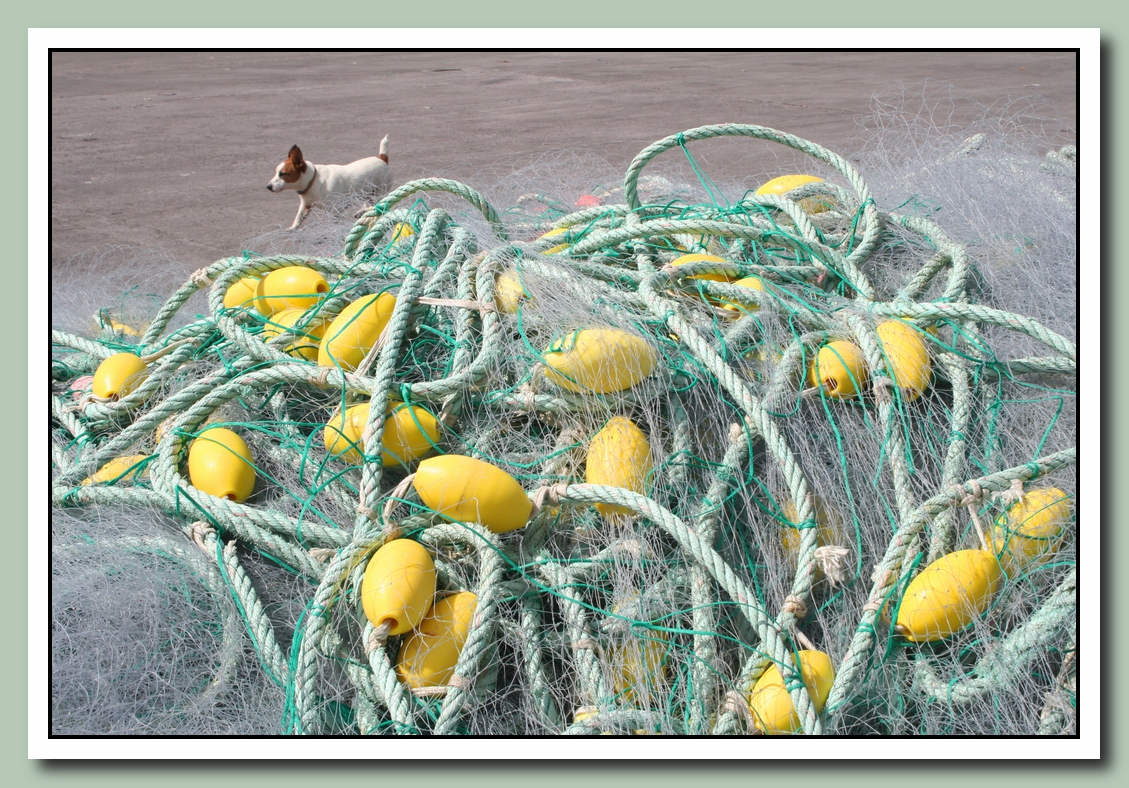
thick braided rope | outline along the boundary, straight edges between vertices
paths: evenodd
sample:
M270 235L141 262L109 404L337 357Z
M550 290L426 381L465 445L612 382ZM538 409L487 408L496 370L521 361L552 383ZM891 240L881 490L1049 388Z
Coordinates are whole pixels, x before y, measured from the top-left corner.
M498 215L481 194L462 183L446 179L428 178L410 182L396 189L362 216L346 238L344 254L348 260L355 256L358 241L368 230L366 220L379 216L404 199L414 194L425 191L438 191L449 192L465 199L481 212L500 239L507 240L506 231Z
M937 495L924 502L898 529L881 561L876 567L874 584L848 651L839 666L826 704L830 716L844 704L861 679L878 640L875 623L901 573L909 542L918 536L929 520L942 510L960 505L965 496L979 490L994 492L1006 490L1013 480L1030 481L1076 462L1076 449L1068 449L1030 463L977 479Z
M1076 610L1076 571L1072 568L1066 578L1046 601L1025 622L1002 639L995 648L980 659L971 673L974 677L957 681L943 682L938 679L926 660L919 656L915 661L916 677L925 696L942 699L947 705L964 705L991 693L1007 689L1038 655L1059 646L1073 624Z
M656 317L736 402L742 421L688 526L657 501L617 488L569 485L558 502L609 503L634 509L673 537L687 558L686 574L670 581L691 594L696 697L689 713L689 731L736 732L741 710L712 691L720 678L704 669L717 658L715 595L718 587L735 600L758 638L733 687L742 693L770 661L780 666L806 733L834 730L845 701L855 693L877 641L874 622L888 596L922 549L935 556L955 546L953 510L970 491L1006 487L1011 480L1036 478L1074 461L1067 451L965 485L967 429L978 393L970 380L970 368L1001 376L1040 372L1075 373L1074 343L1027 318L967 301L968 254L929 220L876 213L864 183L847 163L812 144L768 129L732 125L693 130L657 143L637 157L624 184L627 205L584 209L560 220L572 247L567 254L538 257L561 238L500 247L472 259L473 237L438 212L430 213L414 242L411 265L368 258L389 229L412 214L389 209L412 194L438 188L467 198L494 224L499 218L480 195L455 182L421 181L399 189L353 228L346 250L363 261L312 260L290 256L223 260L197 273L170 298L143 338L142 347L157 348L166 324L192 294L209 285L212 316L177 332L181 338L222 336L239 354L233 363L145 411L149 399L203 348L186 345L155 365L143 396L110 406L94 403L78 414L54 397L54 416L73 438L73 450L54 452L63 469L52 492L57 504L152 504L174 513L206 516L226 536L279 556L319 584L289 666L280 669L271 630L247 627L255 648L272 675L285 676L293 690L298 731L315 734L323 729L315 688L323 658L342 658L357 693L357 716L372 733L386 714L398 732L416 731L425 720L396 677L384 648L367 649L367 665L356 663L329 623L340 602L354 594L366 554L382 541L381 523L359 515L354 532L274 516L199 494L174 470L188 437L210 414L236 397L273 386L300 386L385 399L412 320L428 310L453 309L455 348L447 377L401 385L400 393L422 401L459 403L506 413L583 413L590 399L551 388L534 394L478 390L479 381L498 363L507 322L493 309L495 282L505 265L551 277L566 269L587 278L559 280L589 299L608 298ZM748 449L759 436L784 474L800 525L801 544L790 599L810 600L817 542L807 480L776 422L813 352L829 339L850 337L861 345L875 379L889 380L873 317L950 321L974 337L978 325L998 325L1028 335L1061 355L980 362L970 341L957 352L936 354L954 389L941 487L961 487L917 504L902 439L905 414L896 386L875 387L887 467L894 484L898 522L848 652L840 665L824 721L817 715L793 666L788 638L802 616L791 603L774 620L756 605L757 596L714 549L721 500L743 475ZM303 264L344 279L399 276L401 295L373 376L320 369L282 353L288 333L267 343L247 327L254 316L221 306L227 287L241 277L288 266ZM661 207L639 206L635 183L645 163L664 150L698 138L746 135L783 143L826 161L846 176L859 200L837 187L797 190L790 199L760 197L744 201L745 217L671 218ZM695 292L754 308L782 309L806 328L785 350L773 388L760 398L719 351L708 316L682 312L669 291ZM543 554L540 570L564 617L583 704L597 704L598 712L570 726L569 733L650 726L649 712L613 708L589 611L575 597L574 585L586 571ZM489 592L434 730L453 731L495 674L475 668L490 660L502 614L497 596L511 567L491 543L489 556L480 550L481 590ZM770 240L756 213L769 208L789 218L790 233L772 230L771 242L810 256L812 265L693 264L671 273L643 242L693 233L732 239L731 255L741 254L741 242ZM880 303L863 270L883 223L896 223L939 249L890 302ZM175 416L151 464L153 488L69 488L90 465L129 447L170 416ZM831 273L859 294L832 318L783 292L758 292L716 282L690 284L689 276L711 272L758 276L787 286ZM1011 666L1045 649L1074 602L1073 588L1064 584L1025 625L1002 641ZM826 192L858 212L858 227L838 236L798 207L799 198ZM532 640L522 660L545 725L559 724L561 716L551 695L542 650L552 645ZM657 379L603 399L607 407L626 408L661 398L669 381ZM364 463L360 509L375 513L384 495L379 460ZM59 333L56 344L99 358L110 354L110 346ZM364 453L378 459L383 412L371 409ZM550 520L544 513L525 529L530 551L543 548ZM755 340L752 320L736 321L724 334L725 345ZM83 443L121 417L135 420L107 441L84 450ZM943 302L915 303L936 277L948 270ZM449 288L453 277L461 306L424 306L417 297L434 298ZM542 618L533 595L517 615L526 633ZM676 419L672 446L678 453L689 449L689 432L682 417ZM335 291L318 306L326 315L337 312L348 297ZM254 612L256 602L242 582L233 582L232 594ZM984 692L976 682L953 685L959 698ZM302 456L290 447L269 454L282 465ZM982 661L987 675L1002 680L1005 662ZM312 558L308 549L335 551L329 568ZM689 479L685 466L675 466L670 475L676 489ZM479 436L482 446L503 433L500 424ZM636 271L615 260L624 249L634 256ZM429 525L427 544L453 526ZM301 435L288 421L280 432L293 439ZM221 568L241 569L218 552ZM546 462L543 473L556 475L558 463ZM283 424L283 411L275 400L273 414ZM332 487L335 495L349 497L346 487ZM471 446L466 452L491 459Z

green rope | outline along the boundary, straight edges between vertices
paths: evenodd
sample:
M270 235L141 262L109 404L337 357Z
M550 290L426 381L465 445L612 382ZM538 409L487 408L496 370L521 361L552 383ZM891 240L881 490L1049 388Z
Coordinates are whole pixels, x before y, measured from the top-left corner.
M215 262L173 292L148 327L135 352L169 349L134 392L114 402L96 401L82 379L101 360L129 346L108 333L99 340L52 332L53 506L153 506L206 531L191 530L233 600L248 646L284 697L284 733L455 734L505 728L507 720L480 720L509 696L524 693L522 725L542 733L747 733L755 725L746 697L770 665L779 669L804 735L851 733L851 715L867 703L905 710L982 704L1025 679L1045 689L1044 733L1070 727L1060 699L1070 681L1031 680L1033 666L1054 661L1078 605L1070 560L1038 567L1037 576L1058 577L1054 587L1025 575L1001 591L1028 594L1029 613L993 642L961 641L975 670L955 676L929 650L906 648L889 627L907 583L927 562L972 542L974 532L958 519L971 501L983 516L1006 491L1074 465L1066 410L1075 397L1076 345L1037 321L976 300L968 252L931 219L880 212L859 171L839 156L810 142L760 126L726 124L689 130L649 145L630 164L623 182L624 203L571 211L538 194L500 215L479 192L454 181L427 178L400 186L365 214L346 236L341 258L243 255ZM474 591L479 601L449 684L433 695L409 691L397 673L396 639L384 640L360 611L360 584L368 557L386 541L409 534L433 552L442 589ZM410 486L395 494L411 464L383 467L388 398L429 410L443 424L430 452L477 456L508 471L538 505L526 528L504 535L432 513ZM567 296L648 343L658 362L647 379L624 391L582 395L555 385L544 372L545 350L582 326L553 324L552 299ZM809 155L846 182L808 184L784 196L748 194L731 204L689 152L694 141L724 136L767 140ZM385 291L397 298L382 339L363 368L324 367L289 354L286 346L360 297ZM616 414L653 417L668 425L649 435L656 457L644 491L582 483L584 444ZM214 418L240 413L228 421L252 446L259 487L247 502L223 500L196 488L182 469L189 444ZM263 328L274 319L222 304L231 284L290 266L312 267L330 286L296 328L265 342ZM286 652L238 555L255 551L313 586ZM710 201L643 204L638 179L652 159L675 146L684 152ZM876 330L888 318L911 325L935 363L931 395L914 400L896 384L898 359ZM793 657L807 640L829 640L821 626L833 615L850 622L824 706L809 692ZM812 360L832 340L857 345L867 373L848 372L860 396L850 403L807 381ZM352 467L325 452L321 433L331 412L366 399L374 403L357 444L364 462ZM456 194L486 220L497 243L487 249L447 211L427 208L426 192ZM840 495L844 567L829 563L817 493L832 485ZM1015 459L1005 421L1012 409L1047 409L1034 452ZM99 466L128 452L152 454L145 480L133 474L96 485L82 484ZM986 336L1001 328L1041 346L1024 358L997 358ZM506 271L515 271L526 298L513 316L502 313L495 296ZM207 287L208 313L173 333L166 329L190 297ZM688 235L696 248L723 248L724 261L672 265ZM898 253L925 260L893 286L881 266ZM645 681L608 657L626 643L641 655ZM752 537L762 525L796 534L794 552ZM816 459L804 447L815 424L831 456ZM859 463L858 433L874 437L878 450ZM640 593L632 602L614 598L629 577ZM880 703L871 698L876 675L892 688ZM622 507L628 514L605 520L596 505ZM743 277L759 277L763 290L735 285ZM542 238L546 217L564 233ZM823 213L803 207L812 197L829 206ZM298 477L292 489L272 467ZM413 234L391 237L402 222Z

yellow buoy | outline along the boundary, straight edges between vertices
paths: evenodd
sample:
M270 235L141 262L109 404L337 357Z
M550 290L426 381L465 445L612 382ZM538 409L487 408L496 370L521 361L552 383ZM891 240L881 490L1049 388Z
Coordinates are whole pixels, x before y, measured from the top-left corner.
M532 509L532 503L519 483L511 475L491 464L471 457L449 454L426 459L419 464L413 480L413 484L422 502L437 513L455 521L480 523L495 533L503 533L523 527L528 522Z
M513 269L508 269L498 276L495 287L495 303L499 310L508 314L516 314L520 305L531 300L525 291L518 272Z
M142 464L152 456L142 454L117 457L102 465L97 472L82 481L82 485L87 485L112 482L116 484L130 484L148 476L148 466Z
M608 649L608 659L613 668L613 691L623 703L630 703L638 699L654 698L661 693L666 680L667 668L667 654L670 646L666 632L652 631L638 636L632 635L614 643Z
M223 304L226 309L233 309L245 306L252 306L251 302L255 299L260 278L256 277L244 277L230 286L225 294Z
M421 544L410 539L401 538L385 543L370 559L361 582L361 600L364 613L374 627L388 626L387 635L400 635L409 632L418 626L431 606L436 590L437 574L432 557Z
M709 262L724 263L729 262L723 258L708 254L694 253L680 256L672 261L671 265L675 267L692 263L705 262ZM689 278L723 282L730 282L731 278L725 274L717 273L705 273L692 276Z
M904 398L910 401L915 400L929 385L932 379L932 367L928 350L919 333L908 323L893 320L884 322L877 327L876 332L887 362L888 371Z
M290 266L267 273L256 286L255 306L262 315L269 316L285 309L296 308L307 309L315 305L330 289L328 283L320 273L306 266Z
M239 435L227 428L213 427L202 432L190 446L188 458L189 477L193 487L217 497L242 502L249 497L254 487L256 474L250 449Z
M461 592L437 600L413 632L403 639L397 657L396 672L400 680L412 690L446 686L453 675L457 662L470 630L477 604L477 596L470 592Z
M771 179L756 190L755 195L784 195L800 186L811 183L822 182L823 179L814 176L803 174L790 174ZM800 206L810 213L818 213L828 210L830 206L824 201L813 197L803 199L799 202Z
M651 374L657 361L656 353L647 342L640 337L618 329L599 328L578 330L549 346L542 358L547 367L546 377L567 390L582 393L612 393L631 388Z
M820 348L813 365L809 369L809 383L813 386L821 386L828 397L835 399L848 399L857 396L864 386L868 376L866 363L860 348L849 342L840 340L831 342Z
M841 523L838 514L818 497L813 495L811 499L816 523L817 539L817 547L839 544ZM794 503L789 499L782 507L782 512L788 522L782 525L780 530L781 544L787 554L794 559L798 558L803 534L799 527L798 516Z
M346 372L354 371L376 343L392 314L397 299L390 293L386 292L362 297L343 309L326 330L319 349L318 362L319 366L338 366Z
M772 663L757 681L747 697L755 726L767 735L788 735L800 732L802 725L778 666ZM817 713L821 713L825 704L835 677L835 672L829 656L823 652L811 650L801 650L798 655L793 654L794 665L799 669L810 699Z
M565 237L570 228L560 227L556 227L540 236L538 240L557 238L564 236ZM571 247L570 243L566 242L555 245L541 252L541 254L550 255L557 254L566 251Z
M994 548L1004 569L1010 575L1020 572L1027 566L1044 562L1057 551L1071 514L1071 501L1065 492L1056 488L1041 488L1026 492L1022 499L997 518L993 533Z
M409 406L401 403L393 407L390 403L382 437L382 462L383 466L405 465L428 454L439 440L438 422L430 412L421 406ZM362 434L370 413L370 403L362 403L349 407L343 414L339 414L326 425L324 432L324 440L328 452L352 464L361 464Z
M908 586L899 607L895 627L896 633L915 643L931 642L947 638L970 623L987 609L998 586L1001 575L1000 563L992 552L985 550L961 550L942 556L924 569Z
M764 284L760 277L755 276L751 276L736 280L732 284L743 287L760 291L765 291ZM754 311L759 310L760 306L755 304L751 305L740 304L723 301L719 301L724 309L735 312L742 311Z
M623 488L646 495L647 480L652 470L651 448L646 436L631 420L621 416L615 416L593 438L589 446L586 462L586 483ZM600 503L594 505L604 517L635 515L634 511L628 508Z
M411 225L403 222L397 222L393 227L389 235L390 238L393 243L404 240L415 234L415 232Z
M106 399L116 400L128 395L140 385L147 373L147 367L140 357L132 353L123 352L115 354L102 361L94 372L91 392L96 396Z
M128 325L111 318L107 318L109 327L116 333L127 336L136 337L140 336L139 331Z
M314 316L306 320L302 319L308 314L308 310L297 308L283 310L274 314L263 327L263 340L268 340L283 333L295 333L295 340L282 349L284 353L312 361L317 359L320 343L329 321L322 316Z

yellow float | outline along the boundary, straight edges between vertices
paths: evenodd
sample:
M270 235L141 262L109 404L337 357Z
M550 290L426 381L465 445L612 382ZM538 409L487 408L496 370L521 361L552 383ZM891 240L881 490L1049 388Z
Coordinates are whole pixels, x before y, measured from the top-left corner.
M1011 577L1028 566L1044 562L1056 552L1062 539L1071 514L1071 501L1065 492L1056 488L1042 488L1029 491L1021 499L997 518L993 533L993 546L1005 571Z
M1001 577L1001 567L998 559L991 551L974 549L957 551L943 556L925 568L907 587L898 610L894 631L911 642L922 643L945 639L966 626L988 609Z
M723 258L715 255L698 253L692 253L679 256L671 262L672 267L677 267L688 264L704 262L725 263L730 262ZM732 281L730 277L724 274L718 273L693 274L690 278L695 279L724 282L728 282Z
M484 461L461 455L448 454L426 459L419 464L412 482L422 502L438 514L456 521L480 523L494 533L505 533L525 526L532 511L532 502L516 479L501 469Z
M323 276L313 269L305 266L289 266L268 273L257 283L255 295L255 306L262 315L268 316L286 309L298 308L307 309L318 303L329 291L329 285Z
M326 329L318 353L318 365L323 366L339 366L343 371L350 372L356 369L376 343L391 317L396 301L392 294L387 292L363 297L345 307Z
M461 592L437 600L414 631L405 637L399 649L395 670L400 680L412 690L446 686L451 678L470 630L477 605L477 596L470 592Z
M410 539L402 538L385 543L369 560L361 584L361 600L364 613L375 628L387 626L387 635L401 635L411 631L419 625L432 604L436 590L437 574L432 557L422 545Z
M437 419L424 407L400 403L389 406L382 436L382 464L386 466L405 465L428 454L439 440L439 429ZM362 435L370 413L370 403L362 403L350 407L342 414L340 413L326 425L323 435L326 448L330 454L353 464L361 464Z
M580 329L548 347L542 358L547 368L546 377L563 388L577 393L613 393L631 388L651 374L657 362L656 354L649 344L639 336L614 328Z
M152 455L139 454L119 457L113 459L101 466L97 472L82 481L82 486L104 483L129 484L149 476L147 465L143 465Z
M782 196L801 186L811 183L823 182L823 179L814 176L803 174L790 174L771 179L756 190L755 195L777 195ZM800 200L799 205L806 211L810 213L818 213L828 210L830 206L825 201L812 197Z
M928 350L920 334L909 323L893 320L884 322L877 327L876 332L886 360L889 373L905 400L914 401L928 387L932 379L932 367Z
M813 364L809 369L808 381L811 386L821 386L826 396L833 399L848 399L856 397L865 385L868 375L867 365L861 349L852 343L839 340L828 343L820 349Z
M767 735L788 735L800 732L802 725L778 666L773 663L759 678L747 697L755 726ZM810 699L817 713L821 713L834 681L835 673L830 657L826 653L812 650L803 650L793 656L794 664L799 669Z
M140 357L132 353L123 352L112 355L101 362L94 372L91 392L96 396L104 399L117 400L128 395L138 387L146 377L147 367Z
M652 469L651 448L646 436L631 420L621 416L615 416L593 438L589 446L586 462L586 483L622 488L641 494L646 494L647 481ZM602 503L596 503L595 508L605 517L636 515L633 509Z
M316 361L321 340L328 324L328 319L316 315L305 319L309 310L298 308L283 310L273 315L263 327L263 339L267 340L285 333L295 333L295 340L282 349L284 353L311 361Z
M244 277L230 286L225 294L223 304L226 309L234 309L251 305L256 296L258 285L261 280L257 277Z
M189 478L194 487L216 497L242 502L250 496L255 484L256 473L250 449L239 435L227 428L213 427L202 432L192 443L189 449L188 462Z

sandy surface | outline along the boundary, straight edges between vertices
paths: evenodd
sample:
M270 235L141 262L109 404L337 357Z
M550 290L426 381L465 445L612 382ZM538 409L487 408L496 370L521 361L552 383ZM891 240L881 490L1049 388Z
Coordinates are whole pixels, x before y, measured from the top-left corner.
M857 124L875 92L930 80L955 87L963 96L990 105L1009 96L1043 96L1067 122L1047 130L1062 143L1074 141L1077 69L1074 53L821 53L647 53L269 53L86 53L55 53L51 70L52 265L64 268L71 257L102 244L127 244L162 250L194 268L239 252L246 240L290 224L299 200L293 193L273 194L264 188L276 165L295 142L314 163L341 163L376 153L379 139L389 133L396 183L430 175L469 182L494 166L494 172L517 167L538 154L557 149L595 151L622 172L640 148L671 133L715 122L753 123L784 130L849 156L858 145Z

